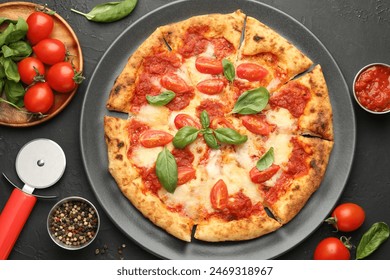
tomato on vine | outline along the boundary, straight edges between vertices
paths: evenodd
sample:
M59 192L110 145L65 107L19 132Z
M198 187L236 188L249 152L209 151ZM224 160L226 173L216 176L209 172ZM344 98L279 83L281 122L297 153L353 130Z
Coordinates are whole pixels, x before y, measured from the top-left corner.
M76 71L73 65L69 62L63 61L65 62L60 62L53 65L48 70L46 75L46 79L50 87L54 90L61 93L66 93L71 91L75 89L77 84L80 84L84 78L81 73Z
M315 250L314 255L314 260L348 260L351 258L349 249L351 248L348 238L342 237L339 239L335 237L328 237L319 242Z
M43 82L38 82L27 89L27 90L24 96L24 105L27 110L33 113L43 113L41 114L47 113L52 106L54 102L54 95L51 89L47 83Z
M34 57L27 57L22 60L17 64L18 68L19 75L22 82L28 85L32 84L34 82L41 81L44 77L45 72L45 68L42 62L38 59Z
M27 38L29 42L33 45L37 44L40 41L44 39L49 37L53 29L54 25L54 21L52 17L48 14L44 12L38 11L37 11L30 14L26 21L28 25Z
M34 46L33 45L33 50L38 59L44 63L45 64L52 65L56 63L64 61L66 56L66 48L63 42L57 39L51 38L47 38L40 41Z
M363 223L365 219L365 213L362 207L354 203L344 203L337 206L332 213L331 217L325 220L327 223L331 224L338 230L344 232L350 232L358 229Z

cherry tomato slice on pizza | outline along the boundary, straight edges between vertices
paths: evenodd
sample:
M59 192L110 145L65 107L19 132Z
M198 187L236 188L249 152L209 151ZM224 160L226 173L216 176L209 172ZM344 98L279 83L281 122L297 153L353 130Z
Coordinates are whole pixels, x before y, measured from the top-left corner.
M151 148L160 146L164 146L172 141L173 137L172 135L164 131L158 130L147 130L141 134L139 140L142 146L146 147L147 148Z
M198 122L188 114L179 114L175 117L174 122L174 123L177 129L179 129L185 126L190 126L200 129L201 127L200 123Z
M262 183L270 179L277 173L280 168L280 166L273 164L270 167L262 171L259 170L255 167L252 168L249 175L250 175L251 181L258 184L261 183Z
M220 210L226 208L226 207L228 203L228 190L225 182L221 179L216 182L216 183L212 188L210 194L210 198L211 204L214 209Z
M249 81L260 81L264 79L268 73L268 70L261 66L257 64L253 63L243 63L239 65L238 65L236 69L237 77L248 80Z
M234 129L234 127L226 118L222 117L214 117L211 122L210 127L214 129L221 128L229 128Z
M188 182L196 177L196 171L194 168L186 166L179 166L178 169L178 183L176 184L180 185L184 184Z
M225 86L225 82L221 79L209 79L202 81L197 84L196 87L200 92L210 95L213 95L218 94L222 92Z
M198 57L195 62L195 66L197 70L201 73L208 74L217 75L222 73L223 71L223 66L221 61L217 59L208 57Z
M190 89L186 82L180 77L178 75L171 73L166 75L165 75L161 78L160 83L163 87L176 93L178 93L178 94L187 92Z
M275 125L274 125L267 123L264 115L248 115L241 117L242 123L249 131L255 134L266 136L270 134L275 128Z

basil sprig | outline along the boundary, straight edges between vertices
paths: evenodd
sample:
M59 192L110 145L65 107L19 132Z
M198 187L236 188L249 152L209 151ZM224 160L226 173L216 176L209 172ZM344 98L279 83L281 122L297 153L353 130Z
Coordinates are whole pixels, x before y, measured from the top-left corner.
M153 96L151 95L146 95L146 98L149 104L156 106L163 106L167 104L174 99L175 95L176 94L172 91L168 90L163 92L158 95Z
M172 144L177 148L182 149L193 142L197 139L199 133L201 133L206 143L209 147L213 149L217 149L220 147L220 143L235 145L241 144L247 141L247 136L239 134L238 132L233 129L229 128L219 128L214 130L209 127L210 121L207 111L204 110L201 114L200 118L202 126L202 129L198 129L194 127L190 126L186 126L181 128L176 134L173 139Z
M239 97L234 106L232 113L236 113L244 115L260 113L267 105L270 97L268 90L264 87L260 87L258 88L246 91Z
M235 69L233 63L232 63L227 59L223 59L222 62L223 67L224 75L228 81L232 82L235 78Z
M177 187L178 177L178 172L176 160L169 150L165 147L158 155L156 163L156 174L160 183L168 192L173 193Z
M382 222L377 222L379 223L374 223L371 227L362 237L357 248L356 255L356 259L362 259L368 256L372 253L385 241L389 238L389 227L386 223Z
M268 168L273 164L274 160L274 149L272 146L257 162L256 164L256 168L260 171L266 170Z

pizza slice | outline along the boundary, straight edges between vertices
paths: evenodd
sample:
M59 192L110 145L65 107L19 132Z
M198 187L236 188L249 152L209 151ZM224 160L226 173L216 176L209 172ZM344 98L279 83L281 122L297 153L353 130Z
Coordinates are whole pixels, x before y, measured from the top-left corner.
M161 102L161 99L165 100L170 97L170 102L167 106L173 110L179 110L186 107L194 96L194 91L189 78L187 70L183 65L180 55L169 50L164 40L160 29L156 29L154 33L144 41L144 43L132 54L124 68L116 80L110 94L106 105L108 109L128 113L137 114L142 107L152 102ZM159 96L156 101L152 101L148 100L147 96Z
M158 188L159 188L156 176L153 171L153 166L148 168L147 166L137 167L133 159L129 154L132 148L136 148L138 139L133 138L138 137L140 132L148 128L144 125L143 129L139 124L131 123L131 121L105 116L104 121L105 139L108 151L109 167L109 171L115 180L121 191L141 213L155 224L179 239L190 242L191 238L191 233L193 225L193 220L179 212L169 208L156 194ZM156 161L153 157L152 162ZM148 154L143 156L147 158Z
M321 66L317 65L309 72L295 79L288 82L272 94L269 100L269 104L271 108L266 114L270 122L277 124L280 129L288 133L312 136L333 141L333 115L327 87L322 71Z
M288 81L297 75L307 70L311 66L312 61L287 40L276 32L253 17L247 16L245 26L244 39L240 49L238 58L235 63L236 67L236 83L238 88L255 88L261 86L265 87L271 92L275 90Z
M288 157L288 162L280 168L281 172L275 177L271 179L272 183L266 181L260 186L264 196L264 204L273 214L278 221L285 224L295 217L306 203L313 193L317 190L321 183L324 176L331 152L333 146L333 142L317 138L298 136L293 136L290 140L291 151Z

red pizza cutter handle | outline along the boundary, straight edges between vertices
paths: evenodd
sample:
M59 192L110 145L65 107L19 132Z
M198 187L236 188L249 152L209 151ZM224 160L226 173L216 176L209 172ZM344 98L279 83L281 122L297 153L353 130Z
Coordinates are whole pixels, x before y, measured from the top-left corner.
M35 204L37 199L34 195L28 194L17 188L15 188L12 192L0 216L0 260L4 260L8 258L8 256L12 249L20 233L32 210Z

